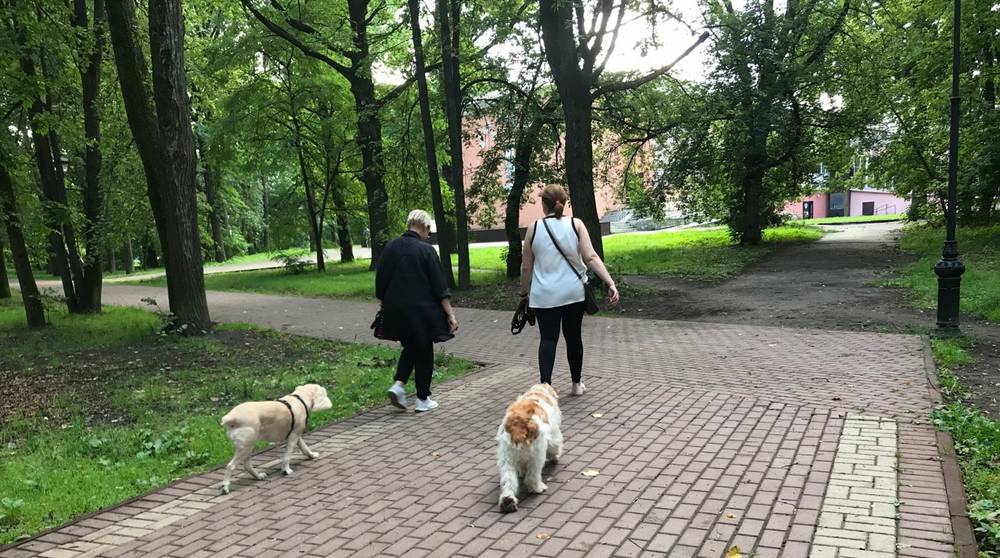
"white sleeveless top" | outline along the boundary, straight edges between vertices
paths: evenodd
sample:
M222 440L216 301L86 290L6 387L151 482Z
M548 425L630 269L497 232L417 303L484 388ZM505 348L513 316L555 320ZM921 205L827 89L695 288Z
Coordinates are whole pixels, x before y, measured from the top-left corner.
M584 301L584 287L577 271L584 273L586 269L579 252L579 240L571 217L565 216L561 218L550 217L536 222L531 246L534 257L532 281L529 296L529 305L534 308L552 308ZM576 269L572 269L565 259L561 256L553 241L553 236L558 243L563 252ZM552 235L545 229L546 222Z

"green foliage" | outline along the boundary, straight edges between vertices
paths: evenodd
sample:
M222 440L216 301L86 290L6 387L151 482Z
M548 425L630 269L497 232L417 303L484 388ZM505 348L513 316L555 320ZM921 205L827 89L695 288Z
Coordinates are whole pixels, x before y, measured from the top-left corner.
M285 271L294 275L298 275L306 272L311 262L299 254L292 252L280 252L270 259L274 261L281 263Z
M941 222L941 204L945 196L947 180L950 115L946 104L951 92L952 15L953 3L948 0L883 2L873 14L874 31L866 35L870 48L865 56L871 62L865 65L871 76L866 90L885 114L885 121L873 128L871 137L876 157L872 168L879 181L904 196L913 194L912 216ZM996 221L1000 187L1000 112L996 101L998 69L995 31L1000 25L1000 13L991 2L969 2L962 5L960 91L962 108L959 156L959 207L960 221L970 224L990 224Z
M1000 423L985 416L979 410L957 403L952 403L934 408L932 419L937 428L949 433L954 441L967 494L969 516L973 523L981 556L985 558L994 558L1000 555Z
M970 340L963 338L961 339L931 339L934 358L938 366L938 376L940 388L944 394L950 398L959 398L964 394L964 390L959 379L954 372L955 368L973 362L967 350Z
M961 259L967 268L961 279L961 311L974 314L995 322L1000 322L1000 225L984 227L957 227L957 237ZM906 228L900 243L903 250L917 254L920 259L902 269L902 277L893 283L911 289L915 302L924 307L932 307L936 304L937 288L937 277L933 272L933 267L940 258L945 232L943 228L911 226Z
M843 40L844 28L864 27L864 19L840 1L816 0L795 3L778 13L773 3L756 0L734 10L731 3L702 1L707 25L717 33L709 51L715 65L705 84L663 86L660 104L668 114L677 114L664 128L664 138L653 147L654 163L662 170L651 193L665 200L675 196L687 212L699 218L723 220L736 239L756 244L761 229L773 223L773 219L787 201L818 187L811 178L829 153L849 150L849 142L872 116L861 95L857 103L846 89L855 77L852 42ZM845 98L840 108L823 102L822 98Z

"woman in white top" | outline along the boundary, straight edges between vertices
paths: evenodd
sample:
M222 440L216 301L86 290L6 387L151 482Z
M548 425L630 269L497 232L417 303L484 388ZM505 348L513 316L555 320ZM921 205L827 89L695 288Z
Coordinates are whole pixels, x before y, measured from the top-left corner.
M593 247L587 230L581 221L563 215L568 196L563 187L549 184L542 192L541 199L546 216L528 229L524 243L520 297L529 297L529 305L536 314L541 337L538 353L541 383L550 384L560 329L566 341L568 360L573 384L571 394L583 395L585 387L582 381L583 347L581 331L585 309L583 281L579 275L588 267L607 285L610 304L618 304L619 296L615 283ZM566 257L560 254L560 248Z

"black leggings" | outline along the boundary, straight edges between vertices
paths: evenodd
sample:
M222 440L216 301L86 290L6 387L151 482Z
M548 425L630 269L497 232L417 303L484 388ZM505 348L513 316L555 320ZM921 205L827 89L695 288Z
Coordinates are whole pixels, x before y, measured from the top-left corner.
M538 353L540 376L540 382L550 384L555 361L556 351L561 327L566 342L568 361L573 383L579 383L581 379L583 361L582 322L585 310L585 302L581 302L553 308L534 308L538 323L541 337Z
M398 363L395 379L406 384L412 371L416 371L415 379L417 398L426 399L432 394L430 390L434 360L434 350L432 341L418 342L407 340L402 340L402 351Z

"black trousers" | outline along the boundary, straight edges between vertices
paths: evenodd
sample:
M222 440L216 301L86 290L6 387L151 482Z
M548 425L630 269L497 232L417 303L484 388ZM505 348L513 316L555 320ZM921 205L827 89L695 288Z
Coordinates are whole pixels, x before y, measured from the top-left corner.
M432 394L430 389L434 362L434 355L433 342L429 340L419 342L411 340L401 340L402 350L398 363L395 380L407 383L411 373L416 370L415 379L417 398L426 399Z
M582 323L585 310L585 303L581 302L553 308L534 308L541 336L538 352L540 382L550 384L555 361L556 351L561 330L566 342L568 361L573 383L581 381L583 358Z

